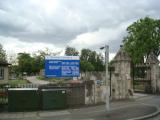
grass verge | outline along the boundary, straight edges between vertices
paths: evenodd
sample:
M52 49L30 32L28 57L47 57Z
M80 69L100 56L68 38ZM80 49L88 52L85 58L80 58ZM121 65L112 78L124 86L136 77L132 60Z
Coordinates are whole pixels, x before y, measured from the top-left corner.
M16 85L23 84L27 84L29 82L26 80L22 80L18 79L16 80L9 80L9 83L7 84L12 85Z

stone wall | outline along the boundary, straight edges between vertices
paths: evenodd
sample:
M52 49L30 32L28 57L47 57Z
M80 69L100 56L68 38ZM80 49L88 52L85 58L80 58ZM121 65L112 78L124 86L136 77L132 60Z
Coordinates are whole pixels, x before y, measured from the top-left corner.
M95 102L95 88L94 81L90 80L89 81L85 81L85 104L89 105L90 104L94 104Z
M104 81L105 79L105 72L98 72L95 71L91 72L82 72L80 76L80 79L84 81L91 80L96 81L97 80Z
M158 66L158 70L157 79L158 77L157 83L158 89L158 93L160 93L160 66Z
M88 104L93 104L104 103L105 102L106 90L105 88L107 87L101 84L97 84L96 81L91 80L89 81L85 81L85 104L90 105Z
M92 81L92 87L85 87L86 95L85 103L88 104L94 104L101 103L105 102L106 91L105 87L106 88L104 84L105 78L105 72L88 72L84 73L81 73L81 80L86 81L86 84L87 82L88 81ZM92 94L88 95L88 91L92 91ZM89 90L89 88L91 89L93 90ZM85 85L88 86L87 84Z
M104 103L106 99L106 86L97 84L95 84L95 101L96 105L98 103Z

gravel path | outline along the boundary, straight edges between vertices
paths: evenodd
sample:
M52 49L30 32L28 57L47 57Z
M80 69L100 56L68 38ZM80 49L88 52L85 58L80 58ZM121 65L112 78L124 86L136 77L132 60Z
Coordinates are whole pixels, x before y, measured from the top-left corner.
M27 77L27 80L33 84L43 85L44 84L49 84L50 82L49 81L39 80L35 77L37 76L29 76L31 77Z

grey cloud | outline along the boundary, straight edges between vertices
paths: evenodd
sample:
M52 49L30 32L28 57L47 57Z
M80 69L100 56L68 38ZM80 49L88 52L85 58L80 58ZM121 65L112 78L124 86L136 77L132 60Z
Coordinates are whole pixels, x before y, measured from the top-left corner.
M63 0L59 1L59 6L55 12L48 15L42 10L36 6L32 5L29 0L12 0L12 2L9 0L0 1L0 35L3 36L15 37L22 41L31 42L40 42L49 43L57 45L63 45L68 43L69 41L75 39L79 35L84 33L97 31L101 28L109 29L114 28L122 23L133 21L146 16L149 16L157 18L159 17L160 7L159 8L160 1L154 0L136 0L132 1L128 0L100 0L102 1L96 0L82 0L78 1L72 0ZM121 36L117 36L116 40L111 40L109 43L112 47L111 51L115 52L121 43L125 32L123 30Z

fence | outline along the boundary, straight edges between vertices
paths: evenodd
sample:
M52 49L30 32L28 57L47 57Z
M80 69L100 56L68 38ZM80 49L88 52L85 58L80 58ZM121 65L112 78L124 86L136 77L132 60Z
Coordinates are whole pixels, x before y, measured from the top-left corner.
M0 86L0 105L3 105L8 104L8 89L11 88L36 88L39 86L35 84L25 84L13 85L3 84L1 85Z
M8 102L8 96L7 91L8 89L6 85L1 85L0 88L0 105L7 104Z
M139 92L152 93L151 88L151 68L149 64L137 64L132 68L133 70L133 86L134 92Z

